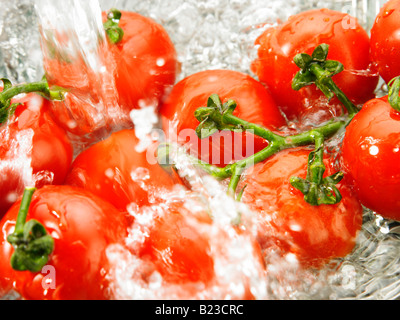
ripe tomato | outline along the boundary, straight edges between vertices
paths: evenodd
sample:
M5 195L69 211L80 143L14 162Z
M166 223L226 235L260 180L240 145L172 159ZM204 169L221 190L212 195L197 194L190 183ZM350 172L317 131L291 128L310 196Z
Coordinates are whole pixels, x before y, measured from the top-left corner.
M201 140L197 136L195 130L200 122L194 117L194 113L197 108L206 106L208 98L213 94L218 94L223 104L228 99L236 100L237 106L233 114L247 121L262 125L270 129L275 129L286 124L278 108L266 89L257 81L248 75L233 70L207 70L190 75L176 84L160 110L163 121L163 128L170 140L186 144L190 152L204 161L219 166L223 166L251 155L267 146L267 142L263 139L249 133L222 131L215 133L209 137Z
M194 282L210 283L214 276L214 263L212 258L209 254L210 250L210 245L208 237L204 233L189 224L186 217L190 215L189 210L184 207L181 203L169 203L169 205L162 208L161 214L155 216L151 227L148 236L139 251L140 258L150 259L154 264L156 269L163 277L165 281L177 283ZM195 217L201 223L211 224L211 220L205 212L202 212Z
M307 116L315 115L322 118L313 120L324 120L341 113L342 108L336 97L329 102L320 90L314 85L308 86L296 91L291 88L292 81L296 73L300 70L292 60L298 53L306 53L311 55L316 46L324 43L329 45L328 59L340 61L344 66L344 71L332 77L336 84L354 104L360 104L372 98L378 82L378 74L373 70L369 54L370 49L368 35L355 19L343 13L325 9L316 9L302 12L289 18L286 22L274 27L268 28L255 42L258 47L258 58L251 64L252 71L258 76L259 80L267 86L275 100L290 120Z
M9 288L11 283L14 290L20 294L24 299L33 300L69 300L104 299L108 298L106 274L109 266L106 258L105 251L108 245L121 242L127 233L126 217L117 210L110 204L88 192L79 188L67 186L45 186L34 193L26 220L35 219L41 223L54 240L54 250L46 267L42 272L35 273L28 271L14 271L10 265L10 258L14 250L6 239L14 228L19 209L19 201L14 205L3 218L0 225L0 287Z
M307 163L310 150L302 147L281 152L261 163L257 164L249 175L245 176L242 183L247 186L244 190L242 201L258 212L259 228L259 240L262 248L267 252L272 244L278 245L283 254L292 253L296 255L299 262L306 267L319 267L333 258L342 257L350 253L355 244L357 234L361 227L362 221L362 208L359 202L352 194L349 188L342 183L337 186L343 198L337 205L324 205L314 206L307 203L304 199L304 195L290 184L290 177L295 176L305 179L307 172ZM327 158L324 163L327 169L324 175L328 176L334 173Z
M48 112L49 102L38 95L32 93L13 99L11 103L21 103L7 123L0 128L1 141L0 146L0 218L23 192L26 183L34 183L38 188L44 184L62 184L69 170L72 161L73 149L65 131L58 127Z
M342 151L342 160L345 173L349 183L354 186L355 192L363 205L383 216L392 219L400 220L400 201L397 196L400 189L400 114L391 107L388 101L388 96L371 100L366 103L361 110L353 119L347 128L343 142Z
M62 58L52 55L54 48L44 46L45 52L44 66L50 87L57 86L68 90L64 101L53 101L52 106L54 116L65 129L80 136L115 127L126 126L129 121L129 110L152 106L157 107L175 81L179 66L174 45L163 27L151 19L133 12L123 11L119 24L124 33L122 40L116 43L105 43L100 46L98 59L107 72L92 70L83 57ZM107 15L104 11L102 19L106 20ZM62 39L58 42L63 43Z
M146 278L156 272L162 277L163 288L167 293L169 289L178 296L188 299L203 297L215 298L216 294L235 299L254 299L250 289L250 278L255 275L265 276L263 272L265 267L260 248L256 240L245 231L230 225L224 226L219 225L212 221L207 212L199 203L190 208L185 201L173 199L175 200L159 203L138 213L139 216L151 214L151 218L141 219L136 219L130 232L135 240L130 243L130 249L133 254L140 258L146 267L141 268L146 272L139 277L140 279ZM233 280L237 284L242 286L243 290L232 290L232 280L227 280L219 277L221 266L232 267L231 272L235 272L232 266L243 261L235 261L242 253L254 264L251 272L244 275L241 268L238 277ZM232 248L234 242L238 247L231 251L228 247ZM188 200L191 196L189 191L184 198ZM137 235L144 234L144 238ZM239 254L240 250L246 251Z
M120 105L129 110L146 106L158 106L175 82L177 72L179 68L176 50L167 32L162 26L151 19L133 12L126 11L122 11L122 16L119 22L119 26L124 31L124 35L121 41L111 45L116 65L116 70L115 79L118 91ZM105 19L106 15L104 12L103 16Z
M376 17L375 21L371 30L371 56L373 60L378 66L379 73L387 84L393 77L400 76L400 64L397 53L400 48L400 40L398 35L400 27L400 1L396 0L390 0L385 3Z
M136 136L134 129L125 129L112 134L106 139L98 142L82 152L76 158L72 164L71 169L66 179L66 184L78 186L90 191L113 204L122 211L127 211L127 204L134 203L140 206L150 204L154 199L164 189L171 189L176 183L174 177L165 171L156 161L153 154L137 151L136 148L139 144L139 140Z

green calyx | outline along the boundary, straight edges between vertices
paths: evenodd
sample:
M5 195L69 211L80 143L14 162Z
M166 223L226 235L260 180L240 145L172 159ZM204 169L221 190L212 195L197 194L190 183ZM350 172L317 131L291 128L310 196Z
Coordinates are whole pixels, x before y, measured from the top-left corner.
M329 99L333 98L334 94L327 85L328 79L344 70L344 67L340 62L332 60L327 60L328 50L329 52L329 46L325 44L317 46L311 56L305 53L301 53L295 56L294 59L295 64L301 69L296 75L292 83L292 88L296 91L308 85L315 84ZM316 66L318 69L314 70Z
M305 53L297 54L294 58L295 64L301 69L295 76L292 83L292 89L297 91L306 86L314 84L318 87L325 96L330 100L336 95L345 107L350 116L354 115L358 112L357 108L336 85L332 79L333 76L343 71L344 67L342 63L334 60L327 60L329 49L329 45L325 44L321 44L315 48L311 56Z
M341 201L342 197L336 185L343 179L343 172L338 172L328 177L323 178L326 168L323 162L323 155L324 151L323 144L324 138L318 134L316 138L316 147L314 151L310 152L307 165L307 175L305 179L297 177L292 177L290 180L291 185L303 193L305 201L310 204L316 206L324 204L331 205L339 203Z
M54 249L54 239L49 235L47 233L43 225L36 220L33 219L26 222L26 219L33 193L36 189L32 187L25 188L14 232L7 237L7 241L13 246L15 250L11 258L11 264L12 268L18 271L24 271L39 272L47 263L50 255Z
M307 203L317 206L322 204L331 205L339 203L341 201L342 197L336 185L342 180L343 176L343 172L338 172L331 176L323 179L320 183L311 182L310 180L306 179L302 179L298 177L292 177L290 181L293 187L299 190L304 194L304 198Z
M400 76L393 78L388 84L389 90L388 95L388 99L389 103L393 109L400 112L400 98L399 94L400 90Z
M111 43L115 44L121 41L124 35L124 33L123 29L119 26L119 22L121 18L122 14L118 9L113 8L108 11L107 16L107 20L103 24L104 29Z
M196 118L200 123L196 129L196 133L199 138L202 139L206 138L218 131L225 130L233 130L238 129L231 124L223 120L225 115L232 115L236 107L236 102L233 100L229 100L223 104L222 103L219 96L216 94L212 94L208 99L207 103L207 107L201 107L196 110L194 114Z

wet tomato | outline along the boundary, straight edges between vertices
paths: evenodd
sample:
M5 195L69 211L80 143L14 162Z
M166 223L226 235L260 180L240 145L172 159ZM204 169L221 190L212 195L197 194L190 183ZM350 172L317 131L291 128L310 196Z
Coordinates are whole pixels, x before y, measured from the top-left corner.
M210 243L207 235L199 230L189 223L187 216L193 216L200 226L202 223L211 224L211 220L205 212L202 212L196 216L191 213L180 203L169 203L169 206L161 206L161 214L155 215L152 225L150 228L148 236L139 251L139 256L145 259L149 259L153 262L156 269L162 276L165 281L177 283L194 282L210 283L214 276L214 263L210 253Z
M179 65L177 61L177 54L174 45L167 32L162 26L151 19L133 12L125 11L121 11L122 16L119 22L119 27L124 31L123 39L115 44L111 44L116 65L115 79L118 92L120 105L129 110L135 108L140 108L146 106L158 106L175 82L176 76L179 69Z
M66 57L62 54L54 55L54 47L43 47L49 52L45 55L44 66L50 87L61 87L67 90L64 101L53 101L52 108L54 116L65 129L79 136L90 134L97 131L101 133L105 129L129 125L129 110L150 106L157 107L175 82L176 75L179 70L175 48L167 32L162 26L151 19L133 12L123 11L118 25L123 31L123 38L116 43L100 41L98 52L97 63L102 67L98 70L87 63L88 57L83 56L75 57ZM103 20L107 21L107 13L103 12ZM59 39L61 43L67 40Z
M349 184L353 185L355 192L363 205L387 218L400 220L400 201L396 195L400 192L400 114L392 108L388 101L388 96L371 100L365 104L361 110L353 119L347 128L343 142L342 151L342 160L345 173Z
M400 75L400 62L398 58L397 53L400 48L400 40L399 36L400 22L400 1L396 0L390 0L385 3L376 17L375 21L371 30L371 55L373 60L378 66L378 70L383 79L387 83L395 77Z
M305 178L307 171L307 161L310 150L302 147L281 152L261 163L257 164L251 172L243 180L243 185L248 185L244 190L242 200L258 213L259 233L258 237L262 248L267 252L273 247L277 246L283 255L290 253L294 254L302 265L306 267L321 267L332 258L343 257L350 253L354 247L357 235L362 223L362 208L359 202L344 183L337 186L343 198L338 204L313 206L305 201L302 193L291 185L290 178L294 176ZM327 168L325 176L335 173L327 158L325 165Z
M1 142L0 147L0 215L1 217L22 193L27 184L39 186L46 184L59 184L63 183L72 162L73 149L65 131L57 126L48 112L49 102L37 94L33 93L14 98L12 103L20 103L12 117L0 129Z
M272 130L284 125L285 121L275 103L265 88L257 81L248 75L233 70L207 70L190 75L176 84L160 109L160 113L163 121L163 127L169 139L186 145L190 153L207 162L219 166L223 166L251 155L267 146L267 141L249 133L222 131L215 133L207 138L200 140L195 131L199 123L194 114L197 108L206 106L208 98L213 94L218 94L222 103L230 99L236 100L237 106L233 114L247 121L262 125Z
M107 138L98 142L82 152L78 155L72 164L71 169L66 179L66 184L78 186L90 191L113 204L119 209L125 211L130 203L134 203L140 206L149 204L165 189L171 189L178 181L159 165L155 156L155 150L150 153L150 149L142 151L137 149L139 146L139 140L136 136L134 129L125 129L112 134Z
M370 46L368 34L358 23L356 19L346 14L326 9L314 9L316 10L305 11L291 17L285 22L275 27L267 28L255 43L258 47L258 58L251 64L252 71L258 76L259 80L267 86L275 100L290 120L300 118L315 116L314 122L325 120L341 113L340 103L336 97L329 101L315 85L308 86L296 91L291 88L292 79L300 69L293 63L293 58L300 53L312 54L313 50L319 45L324 43L329 45L328 59L341 62L344 66L344 71L332 77L336 84L354 104L361 104L372 98L379 79L377 72L373 68L369 54Z
M106 274L109 266L106 255L108 245L121 242L127 232L126 217L110 204L88 192L79 188L67 186L45 186L35 191L29 208L27 220L35 219L41 223L54 240L54 249L47 264L41 272L17 271L11 268L10 259L14 249L7 241L7 237L14 229L19 209L19 202L15 203L3 218L0 227L0 288L12 288L25 299L32 300L81 300L104 299L108 298Z
M216 296L229 297L235 299L254 299L250 287L250 277L255 275L262 276L265 268L260 248L254 237L243 230L229 225L225 226L219 225L212 220L201 204L194 202L186 202L192 197L189 191L185 196L185 201L175 200L159 203L138 213L141 217L150 215L151 219L136 219L130 232L137 241L130 242L130 249L147 267L143 268L147 272L141 276L147 278L156 272L161 276L164 289L171 288L173 293L184 298L192 299L201 296L211 298ZM240 250L245 250L246 258L252 261L254 269L249 274L245 275L240 271L240 275L228 281L219 277L222 260L225 266L235 265L243 261L237 261ZM231 246L235 243L237 247L233 256L226 246ZM232 282L242 289L233 290ZM137 235L144 234L144 238ZM231 273L235 272L232 267Z

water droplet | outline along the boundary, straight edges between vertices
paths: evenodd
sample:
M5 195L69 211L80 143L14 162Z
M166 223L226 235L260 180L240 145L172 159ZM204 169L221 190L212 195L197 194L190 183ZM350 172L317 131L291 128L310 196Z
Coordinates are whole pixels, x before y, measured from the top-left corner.
M164 66L166 62L164 58L158 58L156 62L156 64L159 68L160 67Z
M112 168L108 168L108 170L107 168L105 172L104 172L106 176L107 177L111 179L115 176L114 170Z
M369 149L369 153L374 156L378 155L379 153L379 148L376 146L371 146Z

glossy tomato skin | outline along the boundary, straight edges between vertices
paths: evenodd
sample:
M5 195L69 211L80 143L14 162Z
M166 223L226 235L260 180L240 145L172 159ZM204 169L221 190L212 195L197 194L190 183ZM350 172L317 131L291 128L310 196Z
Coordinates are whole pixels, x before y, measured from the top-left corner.
M141 108L145 106L158 106L175 82L177 73L179 70L179 65L177 61L177 54L174 45L167 32L162 26L151 19L133 12L125 11L121 11L122 16L118 24L124 32L122 40L116 44L111 44L116 65L116 72L115 77L119 98L120 105L128 110L135 108ZM103 19L107 15L103 13Z
M375 21L371 30L371 55L373 60L378 66L379 73L387 84L393 77L400 76L400 64L397 53L400 47L399 28L400 30L400 1L396 0L390 0L385 3L376 17Z
M108 245L121 242L126 235L127 231L126 217L117 210L110 204L82 189L68 186L45 186L34 193L26 220L36 219L45 227L47 231L54 239L54 250L47 265L41 272L35 273L28 271L16 271L11 268L9 261L14 249L6 240L9 233L13 231L19 208L19 201L14 205L3 218L0 225L0 285L4 288L10 287L10 283L14 290L27 300L79 300L108 299L106 274L109 266L106 258L105 251Z
M150 204L157 195L164 189L171 189L178 181L171 175L158 164L154 154L156 152L137 151L139 140L136 136L134 129L125 129L111 134L108 138L98 142L79 154L73 162L65 183L71 185L78 186L90 191L113 204L120 210L125 211L130 203L134 203L140 206Z
M149 234L139 251L139 256L144 259L150 259L154 264L157 271L161 274L165 281L180 284L191 282L201 282L208 285L214 278L214 261L210 254L210 243L209 239L206 235L189 223L185 217L192 214L180 203L169 203L168 208L164 207L163 213L154 217L154 223L150 229ZM199 223L212 224L211 220L204 211L194 217Z
M301 53L311 54L318 45L325 43L329 45L328 59L340 61L344 66L344 71L332 77L336 84L354 104L361 104L372 98L379 79L377 72L373 68L369 54L370 50L369 37L367 33L358 23L355 19L343 13L326 9L316 9L302 12L291 17L285 22L275 27L267 28L255 43L258 48L258 57L251 66L253 72L258 76L259 80L267 86L275 100L290 120L300 118L315 116L321 117L321 121L341 113L342 108L336 97L329 102L320 90L314 85L308 86L296 91L291 88L292 81L296 73L300 70L293 61L296 54Z
M8 123L3 125L0 129L0 134L2 138L0 149L0 154L2 178L0 180L0 188L1 192L0 201L0 216L6 212L19 195L22 195L25 183L34 183L36 187L40 187L45 184L62 184L70 168L73 155L73 148L66 132L56 125L49 112L49 102L38 95L32 93L19 98L13 99L13 103L22 103L17 108L14 115L10 118ZM29 169L31 171L24 173L20 171ZM15 193L15 197L9 196ZM24 160L24 164L19 163Z
M220 226L211 219L208 212L199 203L193 202L191 207L184 201L176 199L158 204L151 207L153 211L151 222L142 223L143 219L136 219L130 232L136 236L131 248L132 252L140 258L146 265L147 276L156 272L162 277L164 286L175 293L183 298L190 299L198 297L230 297L230 299L255 299L251 290L250 275L240 272L240 279L233 280L243 286L243 291L237 290L232 290L232 282L226 279L220 279L218 270L224 262L227 265L234 263L231 259L236 259L237 252L233 257L227 252L234 242L244 246L250 244L246 251L254 261L254 268L264 276L265 266L259 245L255 238L245 230L231 226ZM186 200L194 197L189 190L185 195ZM140 237L136 235L140 233L145 234L145 238L142 242ZM146 210L145 215L150 214Z
M249 133L234 133L227 131L215 132L211 137L200 140L194 131L199 124L198 120L194 117L195 109L206 106L208 98L213 94L218 94L223 104L229 99L236 100L237 106L233 114L247 121L262 125L272 130L276 129L284 125L285 121L278 108L266 89L257 81L248 75L240 72L229 70L206 70L191 75L178 82L173 88L170 94L160 109L160 113L163 120L163 128L170 140L186 144L192 154L207 162L221 167L249 156L256 152L261 150L268 145L266 141Z
M303 267L321 267L332 258L343 257L353 250L357 235L362 223L362 207L349 188L344 183L337 186L343 198L339 204L314 206L307 203L304 199L304 195L290 184L290 179L293 175L305 179L307 170L307 161L310 150L303 148L297 148L283 151L261 163L256 165L251 173L244 178L243 184L247 185L241 200L258 212L259 234L258 238L262 248L268 252L273 246L277 246L283 255L290 253L294 254ZM335 173L327 158L325 163L327 167L326 176Z
M399 150L400 146L400 114L391 107L387 99L387 95L385 97L374 99L366 103L361 110L353 119L347 128L343 142L342 151L342 160L345 173L349 183L354 186L354 190L362 204L386 218L400 220L400 201L397 196L400 191L400 154Z

